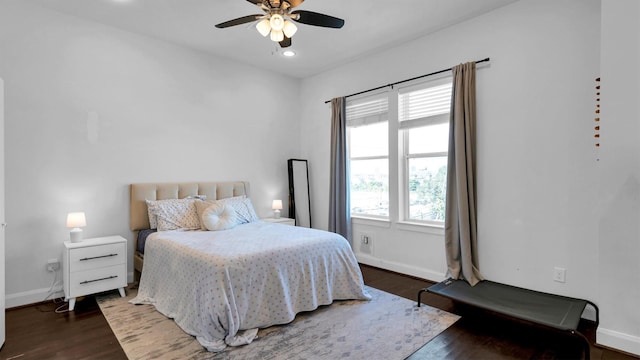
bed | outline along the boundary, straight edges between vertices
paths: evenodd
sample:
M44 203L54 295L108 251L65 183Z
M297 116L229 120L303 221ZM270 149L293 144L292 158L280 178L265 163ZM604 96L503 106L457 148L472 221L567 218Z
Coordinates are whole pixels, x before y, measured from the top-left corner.
M562 332L579 339L583 347L585 359L590 359L590 348L588 340L577 329L583 312L586 306L591 305L596 311L596 328L599 322L599 309L593 302L586 300L546 293L503 284L485 280L481 281L472 287L464 280L448 279L419 291L418 296L418 307L420 307L422 293L429 292L449 298L457 302L472 306L527 323Z
M238 346L250 343L255 338L258 329L291 322L299 312L313 310L336 300L357 299L367 300L371 298L366 292L359 267L348 242L342 236L324 231L256 220L254 212L253 220L239 222L234 226L213 231L174 229L150 233L145 241L144 254L137 251L134 257L135 269L141 272L138 294L131 302L135 304L153 304L159 312L173 319L186 332L194 336L208 351L222 351L228 346ZM208 182L204 183L131 184L131 229L136 233L152 227L148 206L155 206L160 200L185 199L179 203L194 201L200 208L204 201L225 204L224 209L233 208L238 219L245 215L235 205L249 202L249 184L245 182ZM249 211L244 213L248 219L252 217Z

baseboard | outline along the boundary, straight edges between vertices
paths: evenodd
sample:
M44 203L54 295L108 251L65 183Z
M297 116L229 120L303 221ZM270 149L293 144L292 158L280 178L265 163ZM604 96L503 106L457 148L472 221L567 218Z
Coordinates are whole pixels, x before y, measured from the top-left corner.
M445 274L430 270L395 262L383 260L366 254L358 253L356 257L359 263L388 270L436 282L440 282L445 280Z
M640 337L631 335L608 329L599 326L596 333L596 344L622 351L636 356L640 356Z
M61 284L53 289L53 293L47 297L51 288L45 288L32 290L11 294L7 294L5 297L5 307L8 309L16 307L39 303L46 300L50 300L56 298L64 298L64 292ZM134 281L134 272L127 273L127 280L130 285Z
M56 298L64 298L64 293L61 285L54 288L52 294L47 297L50 292L50 288L46 288L38 289L17 293L11 294L7 294L5 298L5 307L8 309L16 307L38 303L46 300L50 300Z

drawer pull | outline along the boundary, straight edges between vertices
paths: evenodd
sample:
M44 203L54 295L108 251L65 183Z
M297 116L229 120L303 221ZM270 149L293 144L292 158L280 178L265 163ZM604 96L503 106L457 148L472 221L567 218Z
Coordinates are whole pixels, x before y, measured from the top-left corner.
M114 275L115 276L111 276L103 278L92 280L87 280L79 283L81 284L81 285L100 281L113 279L119 277Z
M109 255L105 255L93 257L88 257L80 259L80 261L86 261L96 259L110 257L116 256L119 254L107 254Z

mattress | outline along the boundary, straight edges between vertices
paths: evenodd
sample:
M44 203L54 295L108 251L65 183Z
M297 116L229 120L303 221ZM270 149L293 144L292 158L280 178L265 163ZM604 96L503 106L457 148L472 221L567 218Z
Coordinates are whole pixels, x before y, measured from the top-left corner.
M138 232L136 244L136 251L142 255L143 255L147 237L158 231L155 229L143 229Z

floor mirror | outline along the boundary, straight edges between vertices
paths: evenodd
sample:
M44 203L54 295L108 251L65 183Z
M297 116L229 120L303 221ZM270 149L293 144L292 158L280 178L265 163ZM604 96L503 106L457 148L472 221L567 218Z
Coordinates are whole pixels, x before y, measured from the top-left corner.
M288 159L288 166L289 188L289 217L295 219L296 226L306 227L311 228L311 210L309 184L308 168L308 164L307 160L295 159Z

